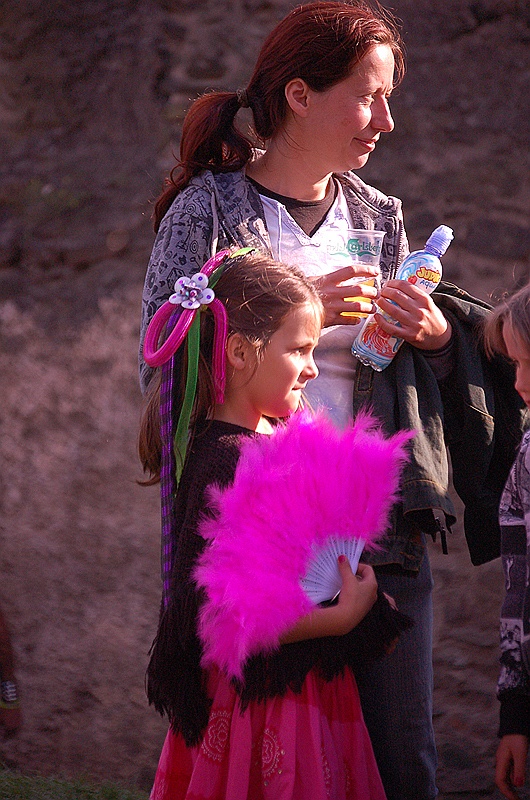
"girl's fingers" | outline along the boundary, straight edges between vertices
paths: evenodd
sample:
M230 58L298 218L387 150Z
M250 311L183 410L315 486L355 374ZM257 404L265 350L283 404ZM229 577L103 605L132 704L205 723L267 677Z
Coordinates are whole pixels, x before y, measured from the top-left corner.
M357 568L357 578L362 579L375 578L375 574L373 569L370 565L360 562Z

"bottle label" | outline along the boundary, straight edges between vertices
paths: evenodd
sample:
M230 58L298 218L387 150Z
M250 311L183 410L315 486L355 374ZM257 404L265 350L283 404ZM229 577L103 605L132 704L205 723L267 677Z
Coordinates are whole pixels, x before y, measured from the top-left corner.
M385 333L373 317L369 317L352 345L352 352L361 362L370 366L377 371L382 371L392 360L404 339ZM430 294L440 282L442 273L440 260L434 255L424 251L415 251L406 258L396 274L397 279L404 280ZM394 324L399 325L387 312L379 311L381 316Z
M378 371L384 369L392 360L403 340L385 332L373 318L367 320L362 330L357 337L352 348L352 353L358 357L362 362L371 366Z
M441 274L440 263L437 258L429 254L415 253L408 257L404 264L396 277L420 288L427 293L431 293L436 287L441 279Z

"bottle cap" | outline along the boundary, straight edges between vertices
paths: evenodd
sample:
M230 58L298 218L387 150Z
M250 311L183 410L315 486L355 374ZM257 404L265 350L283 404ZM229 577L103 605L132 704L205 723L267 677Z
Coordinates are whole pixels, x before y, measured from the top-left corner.
M433 232L426 242L425 249L436 254L438 257L445 253L453 238L453 230L449 227L445 225L439 225Z

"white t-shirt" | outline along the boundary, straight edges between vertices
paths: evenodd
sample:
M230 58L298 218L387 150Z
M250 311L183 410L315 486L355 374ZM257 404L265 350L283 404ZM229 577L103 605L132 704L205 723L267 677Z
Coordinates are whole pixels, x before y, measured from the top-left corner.
M334 263L326 253L327 243L353 227L342 189L339 184L337 196L324 221L312 237L305 234L281 203L271 198L260 195L263 205L274 258L284 263L298 266L308 276L319 276L333 271L348 263ZM352 419L353 385L357 361L351 352L351 347L359 329L359 325L334 325L323 329L315 354L315 361L319 370L319 376L308 384L305 394L313 409L324 408L335 424L342 428Z

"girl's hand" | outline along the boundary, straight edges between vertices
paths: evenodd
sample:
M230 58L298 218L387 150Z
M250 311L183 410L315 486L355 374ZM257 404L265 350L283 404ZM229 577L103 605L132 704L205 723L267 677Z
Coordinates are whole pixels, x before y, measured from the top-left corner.
M526 762L529 742L527 736L514 734L503 736L497 750L496 761L495 782L502 795L509 800L519 800L519 794L514 790L514 786L523 786L526 778Z
M357 574L353 573L349 562L345 556L339 556L338 567L342 581L342 585L337 605L324 608L317 608L298 621L295 625L281 637L280 642L284 644L310 639L328 636L338 636L347 634L363 619L375 603L377 596L377 582L374 571L369 565L359 564Z
M365 265L351 265L322 276L310 278L316 285L322 300L325 311L324 328L333 325L355 324L359 323L359 318L354 316L341 316L342 312L370 314L374 311L373 301L378 295L377 289L373 286L367 285L361 282L379 275L378 269ZM367 299L362 302L346 302L345 297L360 297ZM343 287L339 284L353 278L358 279L358 282Z
M336 612L333 626L337 629L333 632L326 635L343 635L348 633L360 623L373 606L377 598L377 580L373 569L368 565L362 563L358 565L357 573L353 574L349 561L345 556L340 556L338 560L339 570L342 581L342 585L337 605L328 610Z
M419 349L430 350L441 348L448 342L451 336L451 327L447 320L428 294L407 281L397 280L390 280L385 284L377 301L377 305L394 319L399 322L401 327L394 325L376 314L376 320L385 332L403 339Z

